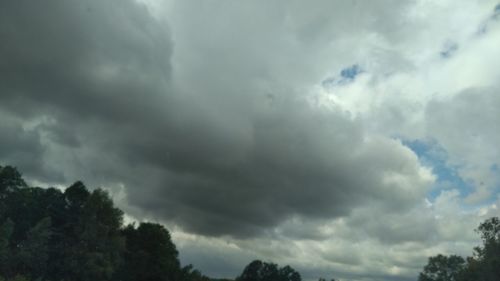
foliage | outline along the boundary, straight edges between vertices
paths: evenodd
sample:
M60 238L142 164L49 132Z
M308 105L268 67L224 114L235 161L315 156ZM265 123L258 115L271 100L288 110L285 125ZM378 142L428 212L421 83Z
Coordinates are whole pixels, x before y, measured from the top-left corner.
M183 267L181 271L181 280L192 281L211 281L211 279L204 275L198 270L194 269L192 265L188 265L184 267Z
M114 206L113 202L107 193L100 189L89 191L83 183L78 181L66 188L64 192L54 188L41 188L28 186L17 169L9 166L0 167L0 281L26 281L30 280L45 281L62 281L66 280L79 281L208 281L212 280L190 265L181 267L178 256L178 252L168 230L160 224L143 222L136 227L134 224L123 226L123 212ZM301 281L300 274L288 265L280 268L275 264L258 261L253 261L245 269L237 281Z
M441 255L430 257L428 263L420 274L419 281L496 281L500 280L500 218L493 217L480 224L476 231L479 233L482 239L483 245L474 248L474 255L465 259L461 257L452 255L448 257Z
M9 242L13 231L13 227L14 227L13 223L10 219L6 219L0 226L0 273L3 273L9 270L10 252Z
M132 225L127 226L122 233L126 240L126 250L124 256L124 261L119 278L121 280L151 280L165 281L176 280L180 273L180 264L178 258L178 253L174 244L172 243L169 232L162 225L151 223L142 223L136 228Z
M500 221L498 217L494 217L482 222L476 231L480 233L482 239L483 245L479 246L474 249L474 257L469 259L469 265L468 269L471 273L472 277L485 281L496 281L500 280Z
M27 186L21 175L17 170L16 168L9 166L1 167L0 165L0 192L3 192L12 190L21 187L25 187Z
M259 260L255 260L246 266L241 275L236 278L236 281L301 281L301 277L299 273L289 266L278 268L278 264L263 262Z
M428 263L424 268L423 272L419 276L419 281L455 281L459 280L459 277L465 267L465 261L462 257L454 255L446 256L440 254L429 258Z
M99 188L90 192L83 183L78 181L66 188L64 192L54 188L29 187L15 167L0 166L0 281L62 281L66 280L77 281L154 281L210 281L210 279L191 266L181 267L178 257L178 252L169 232L162 225L153 223L140 223L138 227L134 225L123 226L123 212L116 207L107 193Z

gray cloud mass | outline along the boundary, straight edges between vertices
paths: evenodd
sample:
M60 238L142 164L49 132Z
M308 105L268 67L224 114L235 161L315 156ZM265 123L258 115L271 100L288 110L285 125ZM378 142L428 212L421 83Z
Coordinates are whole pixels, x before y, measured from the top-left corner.
M299 270L307 281L324 277L344 281L414 280L428 257L438 253L468 255L479 239L473 229L485 218L498 215L500 178L497 122L500 115L499 82L499 56L500 24L496 0L468 1L375 0L371 1L290 0L265 1L89 0L0 1L0 165L16 165L32 185L64 187L79 179L92 188L106 188L129 220L162 222L169 228L183 264L190 263L212 277L234 278L252 258L290 265ZM342 82L349 70L357 73L351 80ZM429 153L438 146L441 156L436 158Z
M322 219L346 216L355 205L376 201L390 209L402 210L416 203L426 189L429 179L423 176L416 157L396 140L365 135L361 124L341 111L322 108L301 97L296 87L283 88L282 76L265 81L258 64L242 61L233 74L229 73L234 54L207 56L193 48L181 50L169 31L162 22L149 14L145 6L131 1L51 1L1 1L0 34L3 43L0 48L1 68L0 98L2 114L18 120L16 129L2 121L1 156L17 149L29 155L47 170L61 170L65 181L45 174L47 182L59 183L80 179L99 186L123 184L126 195L126 205L133 207L137 216L145 215L178 224L189 231L210 235L226 234L243 237L259 234L293 216ZM30 176L40 176L29 169L30 162L2 156L3 161L10 159ZM274 55L277 50L271 48L263 53L251 53L249 58ZM174 67L189 56L191 62ZM199 71L193 73L190 68L199 64ZM27 142L33 142L29 149L22 148ZM185 87L186 81L194 83Z

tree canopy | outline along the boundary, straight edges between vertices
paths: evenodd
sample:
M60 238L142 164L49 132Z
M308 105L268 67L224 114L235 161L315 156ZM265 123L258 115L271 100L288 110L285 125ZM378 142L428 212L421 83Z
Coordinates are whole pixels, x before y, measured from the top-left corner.
M428 263L419 276L419 281L496 281L500 280L500 219L496 217L492 217L481 223L476 230L481 236L483 244L474 248L474 255L465 259L457 255L445 256L440 254L429 258Z
M289 266L288 265L283 267L279 268L277 264L271 263L263 262L259 260L254 260L244 268L243 272L236 279L236 281L301 281L301 277L299 273Z
M10 166L0 167L0 281L95 281L212 281L191 265L182 266L178 258L179 254L168 230L161 224L146 222L123 225L123 212L115 206L108 193L101 189L90 190L79 180L62 191L55 188L41 188L28 186L16 168ZM276 264L263 262L256 260L247 265L241 275L237 277L237 281L301 281L301 275L289 266L280 267Z
M0 280L15 281L45 280L56 281L70 280L79 281L204 281L209 279L191 266L181 267L176 246L172 241L169 231L159 224L143 222L138 225L123 225L123 212L116 207L108 194L100 189L90 190L81 182L77 181L63 191L53 188L29 187L15 167L0 166Z

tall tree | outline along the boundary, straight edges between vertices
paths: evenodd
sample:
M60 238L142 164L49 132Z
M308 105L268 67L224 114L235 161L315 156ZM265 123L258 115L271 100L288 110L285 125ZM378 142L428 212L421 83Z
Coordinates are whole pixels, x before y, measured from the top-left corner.
M278 268L278 264L263 262L259 260L254 260L244 268L243 272L235 279L238 281L301 281L301 277L299 273L289 266Z
M0 281L14 281L43 280L62 281L66 280L79 281L101 280L142 281L209 281L210 279L191 266L181 268L176 247L171 240L170 234L162 225L151 223L141 223L137 228L131 224L123 229L123 212L116 207L107 193L99 189L90 192L82 182L76 182L63 192L54 188L40 188L27 186L20 174L14 167L0 167ZM266 265L262 271L277 272L275 265ZM283 275L293 275L293 271L283 267Z
M23 180L21 175L15 167L9 166L1 167L0 165L0 193L24 187L27 187L27 185L24 180Z
M49 216L41 220L27 232L26 239L17 245L15 253L13 257L15 264L14 266L16 273L21 273L25 276L29 276L33 279L40 279L45 276L49 257L49 241L51 234L51 220Z
M429 258L428 263L424 268L424 270L420 273L419 277L419 281L458 281L466 265L465 261L462 257L454 255L446 256L440 254Z
M287 265L286 266L279 269L279 275L280 281L300 281L301 279L301 278L300 274L291 267Z
M9 275L10 268L9 265L11 256L10 245L10 238L12 234L14 226L13 222L9 219L7 219L2 223L0 225L0 277Z
M177 249L171 240L169 232L161 225L153 223L142 223L136 228L132 225L127 226L123 231L126 241L126 248L123 265L117 275L116 280L133 281L137 280L146 281L175 281L179 279L182 274L181 272Z
M192 264L185 266L181 269L181 275L179 279L179 280L186 281L210 281L212 280L208 277L204 275L198 270L193 268Z
M480 233L482 239L483 245L475 248L475 260L476 271L480 276L481 280L488 281L496 281L500 280L500 219L497 217L493 217L480 224L480 225L476 231Z
M62 253L61 267L59 270L60 277L69 280L84 281L97 280L110 280L119 264L124 245L120 230L122 223L122 212L118 209L114 207L113 203L108 194L101 190L94 190L91 194L81 182L77 182L68 188L65 192L65 196L67 204L67 213L65 222L61 227L63 241L59 245L59 249Z
M461 257L457 256L448 256L438 255L434 257L430 257L428 263L420 274L419 281L496 281L500 280L500 218L494 217L482 222L476 230L481 236L483 245L474 248L474 255L465 260Z

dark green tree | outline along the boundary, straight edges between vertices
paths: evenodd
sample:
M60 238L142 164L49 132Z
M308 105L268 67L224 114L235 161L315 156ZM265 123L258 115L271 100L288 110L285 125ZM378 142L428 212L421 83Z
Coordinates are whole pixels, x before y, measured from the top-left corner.
M419 281L458 281L466 265L465 261L462 257L454 255L446 256L440 254L429 258L428 263L420 274L419 277Z
M428 263L419 277L419 281L496 281L500 280L500 221L496 216L481 223L476 231L481 235L483 245L474 248L474 255L464 260L461 256L448 256L439 255L430 258Z
M28 231L26 239L18 244L12 258L15 264L14 267L17 274L21 273L25 276L29 276L33 279L41 279L45 276L49 257L49 241L51 234L51 220L49 216L40 221Z
M497 217L493 217L480 224L480 225L476 231L481 234L483 245L475 248L474 251L474 259L471 260L471 264L468 268L468 271L473 272L475 277L477 277L484 281L494 281L500 280L500 219Z
M116 208L107 193L99 189L90 192L81 181L69 186L64 192L54 188L40 188L27 186L21 175L15 168L8 166L0 166L0 281L47 281L88 281L92 280L149 281L210 281L210 279L191 266L181 268L176 247L171 240L170 234L162 225L151 223L141 223L137 228L132 225L123 228L123 212ZM277 272L276 266L271 264L263 267L262 272ZM292 269L284 267L281 275L294 276ZM274 277L279 281L279 271Z
M122 223L122 213L119 209L115 208L112 201L104 191L98 189L90 193L81 182L77 182L67 189L64 194L67 202L67 215L66 222L62 227L64 241L61 250L64 254L62 263L64 266L62 277L68 280L84 281L99 280L110 280L119 264L124 245L120 230Z
M68 209L73 213L72 215L79 216L82 211L90 195L90 193L83 183L79 181L77 181L66 189L64 193L64 196L66 200Z
M244 268L243 272L235 279L238 281L301 281L301 277L299 273L289 266L288 265L282 268L278 268L278 264L263 262L259 260L254 260Z
M192 265L186 265L188 266L184 266L181 270L181 273L180 280L185 281L210 281L212 280L208 277L204 275L198 270L194 269Z
M242 273L235 279L238 281L254 281L261 280L262 276L261 270L263 266L263 262L259 260L255 260L251 262L244 268L244 269Z
M132 225L127 226L122 232L126 240L126 248L124 256L124 262L116 277L117 280L132 281L177 281L182 275L176 247L172 242L169 232L160 224L150 223L142 223L136 228Z
M19 189L27 186L23 179L21 175L16 168L9 166L4 167L0 166L0 222L8 218L9 207L6 200L10 195L10 193Z
M0 165L0 193L5 192L11 191L15 189L26 187L27 187L27 185L24 180L23 180L21 175L16 168L9 166L1 167Z
M9 267L11 257L10 244L10 239L13 232L14 225L11 219L6 219L0 226L0 277L4 276L8 276L10 273L10 265Z
M300 281L301 279L301 278L300 274L291 267L287 265L286 266L279 269L279 280L282 281Z

